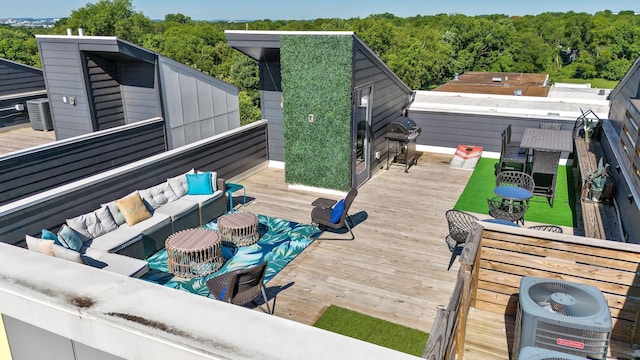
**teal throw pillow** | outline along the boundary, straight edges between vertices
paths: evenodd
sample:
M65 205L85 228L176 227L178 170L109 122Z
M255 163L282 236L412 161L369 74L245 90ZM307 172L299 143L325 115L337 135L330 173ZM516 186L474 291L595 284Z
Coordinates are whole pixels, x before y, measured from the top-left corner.
M54 233L46 229L42 229L41 232L41 238L47 240L53 240L55 245L62 245L57 235Z
M83 245L83 242L79 235L72 229L66 225L63 225L58 235L60 241L64 247L77 251L80 251Z
M213 191L211 183L211 173L190 174L186 174L188 191L187 192L188 195L208 195L213 194Z
M331 215L331 222L335 224L339 222L342 216L345 209L345 207L344 200L340 200L336 204L332 210Z

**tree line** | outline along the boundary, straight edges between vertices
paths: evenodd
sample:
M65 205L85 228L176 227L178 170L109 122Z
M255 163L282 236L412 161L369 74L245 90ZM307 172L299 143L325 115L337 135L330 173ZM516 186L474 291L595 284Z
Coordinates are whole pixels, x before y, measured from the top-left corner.
M258 104L259 94L258 67L256 62L228 46L224 34L225 30L353 31L412 89L431 89L452 79L456 73L471 71L522 72L550 74L551 80L604 78L619 81L640 54L640 16L631 11L625 11L615 14L607 10L593 14L570 12L520 16L497 14L481 16L468 16L460 14L442 14L401 18L389 13L372 15L365 18L300 20L262 20L243 23L196 21L182 14L167 14L162 21L154 21L134 9L131 0L100 0L73 11L69 16L58 21L53 29L40 29L0 27L0 57L35 66L41 66L35 39L35 33L65 34L67 28L83 28L86 35L115 36L164 55L239 87L242 122L249 122L260 117Z

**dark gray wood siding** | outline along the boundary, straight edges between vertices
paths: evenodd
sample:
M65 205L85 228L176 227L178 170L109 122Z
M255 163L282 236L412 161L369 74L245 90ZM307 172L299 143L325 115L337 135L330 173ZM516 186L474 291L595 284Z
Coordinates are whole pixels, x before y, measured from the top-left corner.
M625 115L629 99L640 98L640 56L634 63L617 86L612 91L609 96L610 104L610 110L608 116L609 119L618 133L621 131L626 115Z
M630 202L627 198L627 194L632 194L631 186L624 176L624 175L614 170L608 172L613 178L616 184L616 200L624 230L627 237L627 242L640 244L640 216L639 203L640 199L635 198ZM606 161L610 165L610 169L614 169L622 164L619 163L615 153L618 153L618 145L620 142L620 138L617 132L613 131L605 131L601 137L600 141Z
M550 119L536 118L530 118L475 114L423 111L417 111L411 110L408 116L412 119L423 129L417 140L417 144L441 147L454 148L461 144L477 146L482 146L484 151L500 152L500 135L507 125L512 124L512 139L519 142L526 127L538 127L539 122L550 122ZM556 120L563 124L563 129L569 130L573 129L574 121L570 120Z
M366 84L372 84L373 88L372 103L372 143L370 157L372 170L379 168L382 162L386 162L387 142L384 137L389 123L398 117L403 115L403 111L410 103L412 90L407 86L367 47L359 39L354 38L353 84L354 88ZM376 151L380 151L381 155L380 159L375 159L374 155Z
M22 93L45 90L44 76L40 69L35 68L17 63L3 59L0 59L0 97L2 96L18 94Z
M49 146L32 151L28 149L17 153L0 156L0 204L4 204L108 170L129 163L166 151L164 127L164 120L159 118L139 126L134 126L115 131L99 133L94 136L85 136L71 141L53 143Z
M90 95L89 99L94 110L95 130L102 130L123 125L125 124L125 118L120 85L119 81L118 64L111 60L103 58L95 54L86 53L86 67L88 75L88 84L90 91Z
M261 91L261 108L262 118L269 120L268 133L269 159L276 161L284 161L283 130L283 110L281 106L282 100L282 92L270 91Z
M193 168L197 169L217 171L221 178L231 178L267 162L267 121L259 121L204 141L167 152L103 173L68 184L63 188L53 188L46 194L37 194L22 201L23 205L19 206L11 203L0 206L0 241L13 244L23 242L25 234L39 234L42 228L55 228L70 218L99 208L101 204L117 199L139 189L143 189L165 181L169 177L176 176Z
M89 133L94 131L89 104L87 97L87 91L83 69L83 61L78 47L78 43L51 38L38 38L38 45L45 78L56 137L59 140ZM68 102L71 97L75 98L75 105ZM63 100L67 98L67 104Z

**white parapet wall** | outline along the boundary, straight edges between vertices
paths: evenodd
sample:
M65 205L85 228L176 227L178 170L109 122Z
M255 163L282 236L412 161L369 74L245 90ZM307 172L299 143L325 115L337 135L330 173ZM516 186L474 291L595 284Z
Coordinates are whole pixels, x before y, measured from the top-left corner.
M0 314L69 340L68 347L88 347L110 355L127 359L328 359L417 359L416 357L267 314L196 295L44 255L0 242ZM51 352L61 347L47 348L47 339L39 339L35 330L32 337L23 335L28 344L45 349L49 358L64 359L83 359L77 353L71 356ZM10 339L13 328L5 321L6 333ZM13 360L22 360L14 354Z

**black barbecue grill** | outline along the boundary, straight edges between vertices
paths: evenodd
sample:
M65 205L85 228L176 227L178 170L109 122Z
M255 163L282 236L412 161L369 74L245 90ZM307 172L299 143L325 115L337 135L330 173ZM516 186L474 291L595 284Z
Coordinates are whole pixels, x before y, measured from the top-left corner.
M395 163L404 164L406 173L412 165L417 164L416 151L416 140L421 132L421 128L416 126L415 121L407 117L398 117L388 125L388 131L385 137L388 141L387 162L387 169L389 169L390 163ZM390 161L392 144L394 146L394 150L393 161Z

